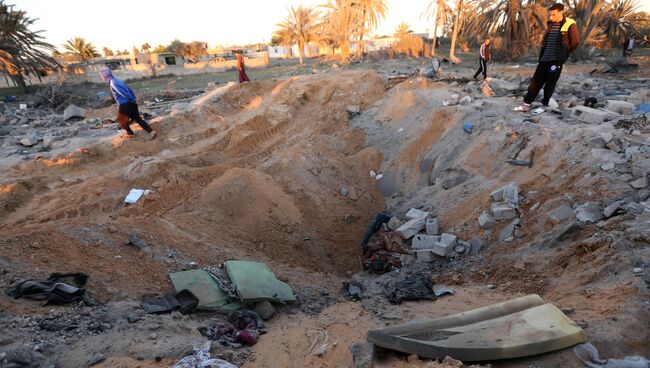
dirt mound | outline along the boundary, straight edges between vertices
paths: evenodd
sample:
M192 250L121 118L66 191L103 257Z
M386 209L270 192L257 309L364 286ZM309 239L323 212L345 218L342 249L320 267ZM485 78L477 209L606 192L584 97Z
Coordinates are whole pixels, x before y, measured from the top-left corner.
M191 206L198 209L214 221L227 222L229 226L243 230L255 228L266 223L283 226L295 225L301 221L301 215L291 196L287 195L271 176L260 173L256 171L239 168L234 168L229 170L223 175L211 182L202 192L199 197L199 201Z

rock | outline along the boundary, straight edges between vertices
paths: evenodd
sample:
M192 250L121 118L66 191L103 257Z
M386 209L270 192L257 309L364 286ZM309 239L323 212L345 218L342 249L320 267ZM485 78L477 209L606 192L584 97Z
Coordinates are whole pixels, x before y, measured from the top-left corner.
M646 207L644 204L640 203L629 203L621 207L628 212L637 215L639 215L646 211Z
M639 201L643 201L649 198L650 196L650 190L644 190L646 189L639 191L637 197Z
M602 170L607 171L613 170L615 168L615 164L611 162L607 162L602 164L601 163L600 167Z
M38 144L38 142L42 140L42 139L41 135L36 132L32 132L32 134L28 137L20 140L20 144L26 147L31 147L37 144Z
M357 190L353 187L351 187L349 191L349 198L354 201L355 201L359 200L360 196Z
M646 176L650 173L650 159L644 159L646 160L634 161L632 164L632 174L637 177L641 177Z
M600 132L600 137L603 139L604 143L605 144L606 144L612 141L614 137L612 132L603 132L601 134Z
M515 91L519 89L519 86L513 83L509 82L505 80L494 78L490 78L487 82L492 89L495 90L500 91L511 92Z
M607 100L605 104L606 109L619 114L628 115L632 114L635 110L635 105L631 103L623 101L613 100Z
M595 223L599 221L604 218L602 206L600 202L589 201L577 207L574 212L578 220L584 223Z
M346 110L348 113L350 118L354 117L361 114L360 107L357 105L348 105L346 109Z
M134 313L127 315L127 321L130 325L131 324L135 323L141 320L141 318L138 314Z
M387 226L390 230L395 231L401 226L402 226L402 222L397 218L395 217L393 217L388 221Z
M475 255L479 253L481 249L486 245L484 243L480 238L476 237L472 237L469 242L470 246L470 250L469 254L471 255Z
M608 118L610 113L605 111L592 108L585 106L577 106L573 109L572 116L575 118L583 122L591 124L600 124L604 122Z
M103 354L99 353L96 353L92 355L88 361L87 360L86 366L90 367L98 364L104 361L106 358Z
M429 212L423 211L413 208L412 208L406 213L405 217L410 220L415 219L421 218L425 218L429 216Z
M480 227L484 229L488 229L494 227L496 224L494 217L490 214L484 211L483 211L479 217L479 223Z
M615 212L620 208L621 202L622 201L615 201L615 202L606 207L603 211L604 216L607 218L608 218L612 217Z
M396 231L403 239L409 239L421 231L425 228L426 218L422 217L423 218L418 218L410 220L398 228Z
M425 225L426 233L429 235L438 235L439 233L439 224L437 218L428 218Z
M643 189L647 187L648 185L648 181L646 176L644 176L630 183L630 184L633 188L638 189Z
M469 179L470 179L471 175L467 172L465 170L461 170L461 172L456 175L449 177L442 181L442 187L446 190L452 189L453 188L463 183Z
M459 100L459 103L462 105L466 105L472 102L472 98L469 96L465 96Z
M423 234L416 234L413 238L411 246L414 250L419 249L433 249L436 243L440 241L440 237L439 236Z
M643 268L636 267L638 268L634 268L633 271L636 275L636 273L641 273L643 272Z
M521 223L519 219L514 219L514 220L501 230L499 234L499 241L504 241L509 238L513 237L514 232L516 227L519 227Z
M86 110L77 106L72 104L72 105L67 106L64 112L63 121L67 121L75 117L84 118L86 114Z
M617 153L621 153L622 149L615 143L617 142L612 141L608 143L607 142L606 147L612 151L616 152Z
M375 355L375 349L373 344L365 342L356 342L351 345L351 352L353 360L353 368L372 368Z
M495 202L497 203L492 203L491 207L491 211L494 216L494 219L498 221L505 220L510 220L515 218L516 214L515 210L512 205L504 202Z
M513 205L517 205L519 201L518 198L519 191L518 193L519 188L517 183L513 182L506 186L492 192L490 196L493 201L500 202L505 202Z
M257 303L256 303L254 311L264 320L269 320L275 314L276 310L274 306L268 301L262 301Z
M343 187L343 188L340 189L339 194L345 197L348 195L349 191L348 189Z
M465 253L466 249L467 248L463 245L458 244L454 249L455 252L459 254L461 254Z
M607 142L602 138L600 137L596 137L592 138L587 142L589 147L597 148L601 149L604 148Z
M566 206L561 206L556 208L552 210L547 213L548 218L553 222L557 224L565 221L573 216L574 211L571 207L564 205Z

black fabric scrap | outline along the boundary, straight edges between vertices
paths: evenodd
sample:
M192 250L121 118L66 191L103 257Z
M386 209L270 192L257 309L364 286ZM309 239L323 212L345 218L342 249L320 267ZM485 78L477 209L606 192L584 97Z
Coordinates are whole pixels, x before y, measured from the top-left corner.
M436 300L436 297L432 289L432 283L429 277L428 277L420 273L418 274L410 275L396 283L394 291L389 296L390 303L398 304L406 300L418 300L423 299Z
M365 255L367 252L367 245L372 235L381 228L382 225L390 220L390 216L388 216L382 213L376 215L374 220L368 227L364 235L362 243L363 251Z

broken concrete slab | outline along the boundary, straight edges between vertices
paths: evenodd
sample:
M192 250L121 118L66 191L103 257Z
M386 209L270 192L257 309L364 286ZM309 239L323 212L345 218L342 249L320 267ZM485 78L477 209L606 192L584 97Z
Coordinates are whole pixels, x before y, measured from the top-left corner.
M518 205L518 200L519 188L517 183L513 182L508 185L494 191L490 194L491 200L498 202L505 202L514 205Z
M443 233L440 237L440 241L438 244L441 246L434 250L437 254L442 255L444 254L447 255L454 249L457 244L457 238L454 234Z
M609 117L611 113L606 111L600 110L585 106L576 106L572 112L572 116L577 119L583 122L591 124L601 124Z
M578 220L584 223L595 223L603 219L604 217L602 205L600 202L591 201L583 204L577 207L574 212Z
M514 219L514 220L502 229L499 234L499 241L504 241L509 238L513 237L515 229L515 228L520 226L522 222L518 219Z
M607 100L605 104L606 109L619 114L628 115L632 114L635 110L636 106L633 104L625 101L611 100Z
M489 229L495 226L496 224L496 220L495 220L493 215L487 212L483 211L479 217L479 224L481 228L485 229Z
M491 211L494 216L494 219L498 221L506 220L510 220L514 219L517 215L515 210L512 205L504 202L497 202L491 204Z
M615 201L604 209L603 212L604 216L607 218L609 218L613 216L616 211L620 208L622 201Z
M64 112L63 120L66 121L76 117L80 118L84 118L86 115L86 110L75 105L71 104L71 105L67 106Z
M591 154L593 158L604 163L622 164L627 162L627 159L624 155L613 152L608 149L599 149L595 148L591 150Z
M421 218L429 216L429 212L420 210L413 208L412 208L406 213L405 217L410 220L415 219Z
M375 348L372 343L362 342L354 342L351 347L351 353L353 360L353 368L372 368L375 355Z
M439 233L439 224L437 218L428 218L426 221L425 229L426 227L426 233L429 235L438 235Z
M410 220L399 227L396 231L403 239L409 239L424 229L426 224L426 217L420 217L422 218L417 218Z
M574 216L574 210L570 207L565 205L556 208L552 210L547 213L548 218L553 222L557 224L565 221L569 219Z

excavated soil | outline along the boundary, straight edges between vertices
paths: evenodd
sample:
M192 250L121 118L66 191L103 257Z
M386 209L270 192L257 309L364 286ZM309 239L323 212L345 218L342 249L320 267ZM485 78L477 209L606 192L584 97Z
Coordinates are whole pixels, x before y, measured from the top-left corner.
M89 140L83 148L5 165L0 178L0 281L7 286L13 278L45 278L51 272L85 272L90 276L88 289L107 309L114 328L98 333L37 333L29 319L68 313L67 306L42 308L35 302L0 296L0 326L9 333L0 340L0 352L43 343L51 348L39 350L60 367L82 366L97 351L107 356L102 367L143 367L168 366L190 350L193 342L202 340L195 328L214 316L142 316L144 322L124 323L124 316L137 310L137 302L145 296L171 292L167 273L189 268L192 261L205 268L234 258L263 261L296 291L300 306L281 308L258 344L241 356L213 347L213 353L250 367L351 367L350 344L364 340L368 330L417 318L444 316L535 292L556 305L583 328L604 356L650 355L648 278L631 272L636 266L650 272L648 239L626 230L640 224L632 215L614 217L603 224L587 224L577 234L558 242L551 234L561 226L549 222L545 213L559 206L637 195L616 171L601 171L586 142L603 131L615 131L614 126L589 125L545 113L536 124L509 110L514 104L512 97L484 97L477 84L435 82L416 76L394 86L378 73L364 69L333 72L220 87L152 121L159 137L149 142L140 130L137 138L124 141L113 133ZM436 281L456 287L457 294L434 301L389 304L384 294L392 276L362 274L360 241L367 226L380 210L401 218L410 207L427 210L440 219L442 229L466 241L477 235L490 245L478 255L437 262L429 267ZM490 206L489 192L514 181L520 183L522 226L514 242L498 242L499 229L485 230L478 225L478 215ZM494 364L509 367L581 366L569 348L559 352ZM347 301L340 286L354 274L376 290L362 303ZM406 356L384 353L377 367L438 366L430 362L408 362ZM131 188L151 189L151 193L132 206L122 200ZM153 254L144 253L126 243L131 234L147 241ZM442 103L453 94L472 96L471 104L451 106ZM535 150L535 164L530 168L508 165L507 159L527 159ZM328 337L327 353L312 355L314 343ZM362 114L351 117L347 110L350 105L358 106ZM466 120L475 124L471 135L461 129ZM650 145L648 131L636 139ZM95 312L78 307L84 316L94 316ZM572 87L581 83L578 78L565 82ZM385 175L379 183L369 172ZM94 115L111 114L111 110L97 110Z

